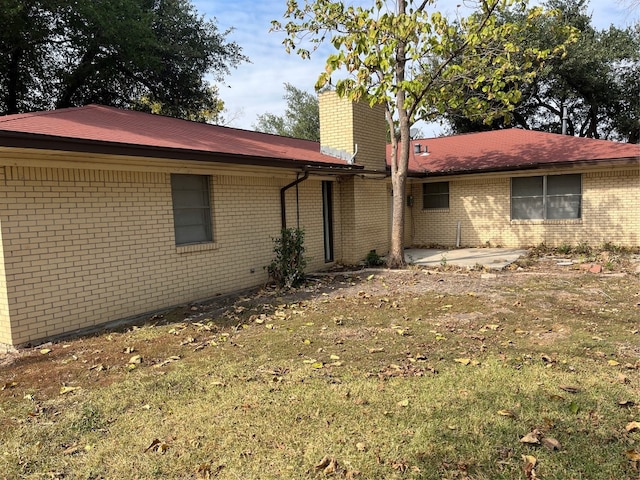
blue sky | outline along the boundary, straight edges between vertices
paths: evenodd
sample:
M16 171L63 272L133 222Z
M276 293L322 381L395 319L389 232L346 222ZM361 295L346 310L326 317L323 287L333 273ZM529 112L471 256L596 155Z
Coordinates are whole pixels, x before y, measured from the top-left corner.
M259 114L270 113L281 115L287 106L282 98L284 91L283 82L288 82L303 90L311 92L318 76L322 71L330 47L306 61L295 55L286 54L281 43L284 35L269 32L271 21L275 19L281 20L286 7L286 0L192 0L197 10L208 18L215 17L220 30L235 29L227 38L238 43L252 62L243 64L226 77L224 84L220 86L220 93L227 110L225 116L228 126L252 130ZM589 9L592 14L593 24L598 28L605 28L612 24L622 28L640 20L640 6L630 10L629 5L634 0L591 0ZM439 0L436 4L438 10L451 16L455 15L456 5L464 4L465 0ZM438 126L422 127L424 135L431 136L440 133ZM363 4L369 2L355 2Z

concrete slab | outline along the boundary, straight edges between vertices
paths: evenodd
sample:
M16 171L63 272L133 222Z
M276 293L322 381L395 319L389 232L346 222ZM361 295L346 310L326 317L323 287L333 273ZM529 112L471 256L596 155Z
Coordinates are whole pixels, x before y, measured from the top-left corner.
M410 264L433 267L449 265L471 268L479 266L489 269L501 269L514 262L521 257L527 254L527 250L511 248L475 248L449 249L423 249L411 248L405 250L405 260Z

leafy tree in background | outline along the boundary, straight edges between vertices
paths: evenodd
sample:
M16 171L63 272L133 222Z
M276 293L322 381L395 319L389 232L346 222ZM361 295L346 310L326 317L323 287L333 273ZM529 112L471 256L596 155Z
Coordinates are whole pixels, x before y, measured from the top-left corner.
M4 0L0 5L0 89L0 114L69 107L97 103L125 108L134 108L172 116L204 121L216 118L221 108L216 88L204 80L205 74L213 74L217 81L240 62L246 60L237 44L224 40L228 32L219 32L215 23L200 16L188 0Z
M541 66L538 75L528 84L522 87L522 97L509 116L497 119L489 125L468 117L460 110L449 112L445 117L454 133L516 127L561 133L563 108L567 109L567 134L577 136L621 140L638 143L640 138L640 23L632 28L621 29L613 26L599 31L592 26L591 17L587 12L588 0L549 0L545 5L560 12L560 17L539 19L537 28L532 30L533 35L524 39L523 46L540 45L544 48L550 48L560 40L553 33L558 25L568 25L580 31L577 41L566 48L566 55L562 58L551 59ZM522 23L527 20L521 15L504 16L502 21ZM470 97L478 94L477 89L469 88L465 95Z
M285 93L283 97L287 103L287 107L283 116L279 116L271 113L267 113L257 116L257 122L253 126L257 131L291 137L316 141L320 141L319 110L317 96L302 90L289 83L284 83Z
M376 0L371 7L355 7L327 0L288 1L284 23L272 21L272 30L285 32L284 47L289 52L294 51L304 58L308 58L313 50L328 40L338 52L327 57L325 69L316 83L316 89L330 84L332 75L347 77L333 80L337 94L355 101L365 100L372 104L381 103L385 106L392 147L391 176L393 191L393 214L390 252L387 258L390 268L404 265L403 242L406 185L410 144L410 128L416 121L433 119L454 108L471 117L491 121L509 111L520 98L519 86L535 77L534 63L560 51L571 35L570 30L562 27L559 36L564 39L552 49L520 48L529 24L498 22L496 14L514 4L514 0L480 0L477 12L468 17L450 21L434 8L435 0L414 1L410 0ZM526 10L521 6L523 15L532 21L545 14L541 8ZM469 86L480 89L483 95L464 96Z

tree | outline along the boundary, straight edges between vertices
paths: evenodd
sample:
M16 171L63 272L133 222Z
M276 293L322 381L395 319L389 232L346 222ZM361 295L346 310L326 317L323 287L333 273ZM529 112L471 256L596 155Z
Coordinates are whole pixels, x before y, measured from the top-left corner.
M392 230L388 266L395 267L404 265L403 244L404 208L410 144L410 128L418 119L430 120L453 108L460 109L473 118L481 118L488 121L509 111L520 98L519 85L535 76L534 62L561 51L562 44L549 51L531 47L524 51L518 49L527 26L497 22L496 13L513 4L513 0L480 0L477 11L465 18L450 21L437 11L429 11L435 0L414 1L407 0L388 1L376 0L371 8L356 7L326 0L309 0L300 5L296 0L288 0L284 24L277 21L272 22L273 30L286 32L284 45L287 52L294 50L305 59L327 39L338 52L327 57L325 70L319 77L316 88L326 86L334 75L343 74L347 77L334 81L337 94L355 101L366 100L371 104L382 103L385 107L389 132L397 132L391 136L391 178L393 190L393 207ZM479 88L482 95L465 98L464 93L467 85ZM531 19L543 15L543 10L538 7L523 12ZM570 34L565 28L564 34L568 38Z
M319 141L320 137L319 126L319 113L318 100L316 96L297 88L293 85L289 83L284 83L285 93L283 97L287 101L287 106L284 115L280 116L270 113L261 114L257 118L257 123L253 126L257 131L291 137Z
M568 134L586 137L624 140L636 143L640 140L640 103L637 98L640 87L640 23L633 28L622 29L612 26L599 32L591 25L591 17L587 12L588 0L549 0L546 5L560 12L560 16L552 18L541 18L531 38L524 39L526 45L535 44L550 47L559 40L554 34L554 26L568 25L578 30L579 34L575 43L567 47L565 56L561 59L551 59L541 66L538 75L528 84L522 87L523 95L508 119L498 119L489 126L471 120L460 112L450 112L446 117L454 133L509 127L519 127L561 133L563 112L566 108L566 128ZM527 21L520 15L513 15L503 20L520 23ZM466 94L470 96L477 94L471 87Z
M189 0L4 0L0 6L0 80L3 94L0 98L0 114L68 107L94 103L145 110L183 118L205 120L221 109L216 89L204 80L205 74L213 74L216 81L240 62L246 60L237 44L225 41L228 32L219 32L215 23L198 15Z

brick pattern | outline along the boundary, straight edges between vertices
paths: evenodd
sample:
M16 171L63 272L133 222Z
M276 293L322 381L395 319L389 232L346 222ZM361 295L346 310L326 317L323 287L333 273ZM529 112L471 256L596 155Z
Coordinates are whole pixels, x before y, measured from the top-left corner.
M386 254L389 247L389 231L390 225L389 214L390 200L387 181L378 179L352 177L354 178L342 178L338 184L340 201L340 222L341 228L339 240L341 247L341 262L348 264L354 264L365 258L368 252L374 249L380 254ZM364 166L366 170L386 171L386 126L384 116L384 108L381 104L371 108L368 104L352 102L345 98L340 98L333 92L325 92L319 96L321 145L354 153L354 145L358 145L356 163Z
M373 107L361 102L353 102L345 98L341 98L334 92L325 92L319 95L320 113L320 142L322 146L328 146L351 153L355 153L355 145L359 146L355 162L367 169L385 171L386 167L386 124L383 105L377 105Z
M575 245L580 242L586 242L594 246L607 242L622 246L640 246L640 170L627 168L607 171L583 171L582 219L578 220L532 221L510 221L510 177L504 176L466 178L460 177L450 179L450 208L445 210L422 210L422 184L418 182L412 184L410 188L415 200L410 217L414 245L434 245L455 246L458 220L461 225L461 246L479 246L486 245L512 247L525 247L543 243L552 247L567 243ZM536 171L533 175L555 174L564 172L552 171ZM577 173L573 170L565 173Z
M266 266L272 260L273 239L280 231L280 188L292 178L212 176L212 197L214 244L186 247L175 247L169 172L130 172L44 168L6 167L0 171L0 221L4 259L0 264L0 342L15 345L106 322L263 283L267 280ZM308 269L316 270L326 267L323 254L321 184L319 180L310 179L300 185L301 222L307 233L306 244L311 261ZM295 199L288 192L288 214L295 219ZM339 213L339 204L334 204L335 211Z

